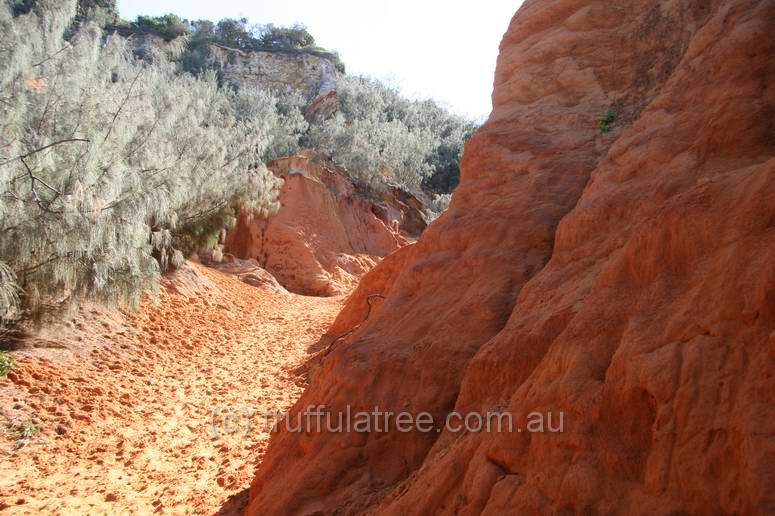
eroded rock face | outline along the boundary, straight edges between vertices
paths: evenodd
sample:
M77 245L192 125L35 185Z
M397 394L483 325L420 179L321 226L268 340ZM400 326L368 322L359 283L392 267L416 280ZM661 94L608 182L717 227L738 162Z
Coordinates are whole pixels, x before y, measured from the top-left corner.
M212 43L197 51L205 66L218 70L223 80L240 88L255 87L276 91L295 92L299 93L314 106L309 107L316 115L315 122L321 121L335 112L338 106L335 93L339 73L333 55L322 50L308 49L281 49L244 51ZM185 38L173 38L150 32L145 32L123 27L111 27L108 32L117 34L128 40L129 46L136 56L149 62L155 60L158 54L172 54L186 44Z
M492 116L466 148L461 180L449 208L414 245L400 249L367 275L330 331L331 339L360 324L354 333L336 344L293 411L324 404L334 413L345 409L432 413L440 431L400 433L299 433L281 429L274 437L252 487L249 513L510 514L570 513L611 514L763 514L775 512L775 359L771 347L775 322L775 22L773 0L553 0L528 0L514 18L503 40L496 74ZM531 412L563 414L563 433L496 432L460 433L442 427L445 416L454 410L463 414L505 411L520 425ZM613 106L617 113L610 132L600 132L597 119ZM372 294L383 295L364 324L366 298Z
M304 114L305 119L311 124L320 124L324 122L335 114L339 108L339 104L336 90L332 90L322 94L315 98L305 107Z
M224 79L241 87L249 86L266 88L274 90L297 91L301 93L308 99L331 92L336 88L338 74L334 61L326 58L324 54L311 51L278 50L270 51L255 51L247 52L218 45L212 43L209 47L209 60L217 65Z
M287 289L305 295L334 296L350 292L357 284L360 277L371 269L379 260L407 243L407 239L400 234L400 211L395 214L395 218L378 217L374 203L356 194L353 184L346 176L329 162L316 158L313 153L276 160L269 164L270 169L284 181L279 198L281 205L279 212L268 219L251 219L245 214L240 215L237 225L226 238L226 251L244 259L254 258Z
M125 36L129 40L129 45L136 57L151 62L157 57L157 54L164 54L170 51L174 45L174 39L151 33L130 33L124 32Z

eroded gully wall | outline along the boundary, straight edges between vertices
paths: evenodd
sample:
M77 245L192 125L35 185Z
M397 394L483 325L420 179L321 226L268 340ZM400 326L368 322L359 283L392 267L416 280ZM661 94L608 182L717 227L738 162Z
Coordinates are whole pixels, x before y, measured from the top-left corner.
M659 514L775 511L775 200L775 3L771 0L528 0L513 19L503 40L496 73L493 114L466 148L461 182L448 211L427 230L417 244L397 251L366 276L331 330L333 336L354 327L366 314L365 296L376 293L386 296L363 326L335 347L294 409L323 404L333 411L353 408L432 413L439 422L450 411L510 410L517 420L534 411L565 412L563 434L371 433L275 434L251 491L250 514L291 513L484 514L560 512ZM595 119L613 105L618 112L612 133L600 133Z

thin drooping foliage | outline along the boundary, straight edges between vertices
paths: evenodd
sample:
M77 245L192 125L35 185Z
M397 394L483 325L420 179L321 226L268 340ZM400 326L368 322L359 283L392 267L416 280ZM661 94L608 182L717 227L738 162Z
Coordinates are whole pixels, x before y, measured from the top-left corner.
M310 126L303 114L307 103L301 93L292 91L290 92L274 92L276 117L270 130L271 142L264 156L268 160L294 155L300 151Z
M463 117L447 112L431 100L413 101L401 96L397 90L371 78L348 76L340 79L337 85L339 108L335 116L322 124L310 128L307 145L323 150L357 179L376 188L391 183L415 190L423 186L437 184L434 189L443 193L451 191L457 184L460 160L465 143L477 126Z
M451 194L440 194L435 196L431 201L427 207L426 212L428 219L433 220L439 217L442 213L448 209L451 199Z
M268 92L248 88L238 91L218 87L214 74L206 73L198 77L179 73L173 63L160 59L151 64L135 59L121 37L104 35L97 25L86 23L66 40L64 35L76 13L76 0L38 0L29 12L15 16L6 2L0 4L0 320L43 312L43 307L67 305L87 296L113 302L135 302L142 290L156 288L160 272L182 263L185 252L216 244L223 228L233 217L235 208L244 207L263 214L275 209L277 182L260 161L282 121L276 107L277 99Z

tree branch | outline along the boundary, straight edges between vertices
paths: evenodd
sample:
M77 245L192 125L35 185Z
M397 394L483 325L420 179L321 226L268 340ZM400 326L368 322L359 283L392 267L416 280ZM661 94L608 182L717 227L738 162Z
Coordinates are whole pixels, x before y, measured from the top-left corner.
M42 65L51 60L59 54L68 49L73 47L69 44L64 47L58 51L37 64L31 65L34 67L42 66Z
M223 163L219 168L223 169L224 168L225 168L235 161L239 159L250 152L250 149L244 151L237 154L237 155Z
M183 218L181 222L185 224L194 220L200 219L206 216L211 215L229 206L229 201L222 201L214 206L193 215Z
M66 143L77 142L81 142L90 143L90 140L86 139L78 138L70 138L51 143L20 156L8 161L12 161L16 159L24 159L55 146Z
M123 109L125 105L129 99L133 89L143 70L141 69L137 74L132 82L128 91L126 95L114 116L112 120L109 128L102 143L106 142L111 133L116 120Z
M34 175L30 168L24 160L24 158L20 158L26 169L30 178L32 179L33 183L33 189L35 181L39 182L48 189L58 195L62 194L57 190L41 179Z
M14 271L18 278L29 273L33 272L38 269L44 266L61 258L61 257L55 254L52 254L49 259L46 260L33 266L28 267L17 271Z
M146 144L155 130L159 122L160 117L156 117L152 126L148 132L144 136L142 140L138 145L125 155L126 160L131 157Z
M65 212L51 209L46 205L45 205L39 196L35 187L36 180L38 182L58 195L62 195L58 191L40 179L35 176L23 157L20 158L31 180L31 192L36 203L40 209L48 213L55 214L61 214Z

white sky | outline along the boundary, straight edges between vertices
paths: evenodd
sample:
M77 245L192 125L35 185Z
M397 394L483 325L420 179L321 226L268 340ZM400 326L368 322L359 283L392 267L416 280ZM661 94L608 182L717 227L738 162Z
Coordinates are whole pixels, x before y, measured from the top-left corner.
M327 2L314 0L117 0L121 17L132 20L139 14L159 15L171 12L187 19L249 18L250 23L284 25L303 22L320 46L339 51L349 73L371 75L397 85L410 97L433 98L457 112L475 118L489 116L495 65L500 39L523 0L392 0L388 2L361 0L335 0Z

